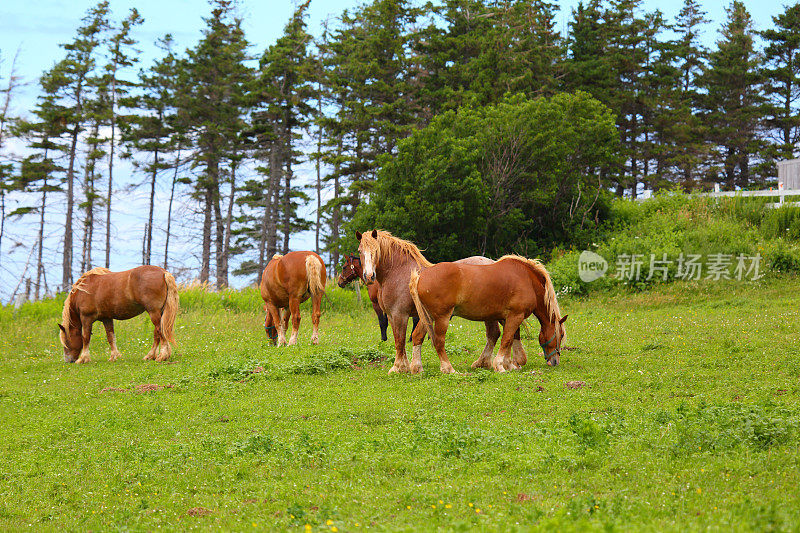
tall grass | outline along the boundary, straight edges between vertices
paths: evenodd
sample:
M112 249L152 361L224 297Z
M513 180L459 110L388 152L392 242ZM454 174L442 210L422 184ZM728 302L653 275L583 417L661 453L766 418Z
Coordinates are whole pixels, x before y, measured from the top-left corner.
M610 222L603 238L590 248L609 261L609 273L614 273L617 259L624 255L642 255L641 279L626 284L640 289L661 281L657 271L649 281L651 253L659 260L665 255L673 262L669 270L668 281L674 281L677 268L677 259L680 255L699 254L705 259L712 254L726 254L735 258L741 254L748 257L761 256L761 271L772 274L787 273L800 273L800 208L786 206L776 209L768 207L770 199L737 197L727 198L712 198L669 191L645 201L618 200L612 205ZM608 277L588 284L578 278L578 256L582 250L555 250L550 267L554 283L561 292L585 293L590 290L603 290L619 282Z

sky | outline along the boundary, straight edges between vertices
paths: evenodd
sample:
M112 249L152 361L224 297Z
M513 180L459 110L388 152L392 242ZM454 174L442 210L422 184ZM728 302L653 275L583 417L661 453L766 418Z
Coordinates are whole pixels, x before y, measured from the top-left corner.
M0 0L0 84L7 78L13 58L17 54L16 73L27 84L19 90L13 104L12 114L23 115L34 106L38 93L37 78L63 56L61 44L70 42L87 10L97 2L81 0ZM139 66L148 66L159 54L153 43L168 32L172 34L178 51L196 45L204 25L203 18L210 10L206 0L110 0L114 20L123 19L132 7L136 7L145 21L134 33L141 49ZM114 195L115 221L112 225L115 244L112 248L112 269L118 271L141 263L140 251L146 191L144 187L134 187L143 179L128 165L116 171L118 181L126 186ZM279 38L296 5L292 0L240 0L239 5L247 38L253 45L252 52L258 54ZM6 301L22 277L27 263L28 275L32 273L29 241L35 226L34 216L17 221L10 220L8 229L12 242L5 244L0 256L0 301ZM184 279L190 277L199 264L197 215L192 204L182 203L177 208L176 233L173 266L185 270ZM59 241L64 208L55 201L48 216L50 229L45 260L52 266L48 271L50 286L60 281ZM311 0L308 23L311 32L318 36L323 21L329 18L333 21L345 9L352 9L362 2L355 0ZM770 27L772 17L782 12L786 3L779 0L744 0L758 30ZM703 38L710 47L715 42L721 22L725 20L726 1L700 0L711 21ZM673 20L684 0L644 0L644 10L660 9L668 20ZM159 188L156 221L155 250L163 246L164 202L168 191ZM578 0L558 0L557 26L562 33L566 31L571 11ZM314 232L305 232L291 237L291 249L314 249ZM299 169L298 179L311 181L312 169L307 165ZM18 154L25 149L12 143L8 147ZM234 278L234 284L241 286L250 280ZM308 216L313 217L314 204L305 208ZM99 248L94 258L102 258L104 252ZM162 261L158 254L154 264Z

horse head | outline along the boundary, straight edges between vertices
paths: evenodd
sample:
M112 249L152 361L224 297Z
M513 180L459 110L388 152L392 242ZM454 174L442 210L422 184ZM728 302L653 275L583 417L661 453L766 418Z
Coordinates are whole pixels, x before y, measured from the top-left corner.
M377 230L373 230L370 234L362 234L356 231L356 236L359 241L359 252L362 264L362 279L368 284L376 281L376 270L379 253L378 234Z
M342 270L337 279L338 285L343 288L349 283L362 276L362 268L361 261L359 256L350 254L345 257L345 263L343 266Z
M83 347L83 339L79 328L69 324L67 328L63 325L59 323L60 333L60 338L64 351L64 362L74 362L78 359Z
M564 322L568 319L568 314L558 319L547 324L543 324L539 336L539 343L543 350L544 357L546 362L549 366L556 366L559 364L563 338L565 337L565 331Z

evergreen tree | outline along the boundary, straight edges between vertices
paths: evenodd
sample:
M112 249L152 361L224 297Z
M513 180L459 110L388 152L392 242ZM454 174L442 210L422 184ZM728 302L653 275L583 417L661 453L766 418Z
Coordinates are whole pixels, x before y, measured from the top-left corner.
M203 38L196 47L188 51L186 93L179 104L188 122L195 149L194 164L202 169L195 185L195 195L203 207L203 232L200 282L209 280L211 261L211 242L214 237L216 265L216 284L219 289L228 285L227 259L228 251L225 247L225 221L222 214L221 183L226 179L236 178L234 174L226 171L225 165L231 155L231 141L238 136L242 126L242 116L245 110L244 89L250 75L249 69L245 66L247 43L241 27L241 20L235 15L235 4L229 0L214 0L211 15L205 19L207 25Z
M111 238L111 228L114 158L116 150L117 136L117 127L120 119L123 123L130 118L124 116L118 117L120 103L124 103L127 94L133 83L123 78L120 73L134 65L138 60L137 55L139 51L134 48L137 41L131 37L131 30L144 21L134 7L118 28L114 28L115 32L108 40L107 46L109 55L108 63L104 67L103 83L108 87L109 97L109 115L110 137L108 141L108 182L106 200L105 268L110 268Z
M755 33L753 29L751 16L741 1L734 0L727 9L728 17L721 30L717 48L710 54L708 65L697 82L703 90L704 119L708 126L711 155L710 180L722 181L730 191L737 187L749 187L753 181L752 168L753 162L759 155L763 147L759 132L764 100L761 89L762 79L759 69L760 58L754 44Z
M43 75L43 85L48 93L56 95L60 109L59 116L65 126L69 141L66 170L66 212L64 228L62 271L62 290L69 290L73 279L73 220L75 201L75 181L76 161L78 153L78 141L87 121L85 105L90 79L96 67L97 48L101 43L102 34L107 28L108 2L105 0L89 10L77 32L76 38L70 43L61 46L66 50L66 56L47 72Z
M800 139L800 3L787 7L782 14L773 17L774 28L768 29L761 34L766 43L764 54L764 64L765 92L769 102L767 109L769 118L767 122L770 132L776 142L774 155L785 160L798 156L797 145Z

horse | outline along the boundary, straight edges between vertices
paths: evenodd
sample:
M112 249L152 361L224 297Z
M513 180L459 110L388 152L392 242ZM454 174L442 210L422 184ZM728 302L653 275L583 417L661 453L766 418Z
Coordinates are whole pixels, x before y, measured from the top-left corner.
M363 272L359 256L351 255L345 256L345 263L340 274L337 278L337 283L341 289L354 280L361 278ZM386 342L387 336L388 318L380 307L379 300L379 285L376 283L367 285L368 295L374 310L377 316L381 333L381 340Z
M388 373L403 372L422 373L421 354L421 345L425 333L423 328L415 328L412 337L412 359L410 366L405 351L405 338L409 316L418 317L417 309L411 297L409 286L412 271L422 270L434 266L422 254L418 247L410 242L396 237L385 231L374 230L369 233L363 234L356 232L362 266L362 277L366 283L378 283L380 287L379 303L391 322L395 342L396 354L395 361ZM484 354L488 348L490 355L499 335L499 327L496 321L490 320L486 322L487 343ZM474 256L459 260L459 264L486 265L494 262L490 259L480 256ZM528 359L520 342L519 349L515 350L515 358L523 365ZM456 372L446 358L440 363L441 372L450 373ZM421 336L416 343L413 338L419 330ZM518 330L515 335L519 338Z
M116 345L113 320L127 320L147 311L155 327L153 346L145 356L145 360L167 361L172 353L171 344L175 344L174 331L174 322L179 309L179 298L177 285L173 276L158 266L145 265L121 272L113 272L105 268L95 268L83 274L72 287L64 303L59 337L64 350L64 361L69 362L85 363L90 362L89 346L94 322L99 321L103 323L110 348L110 361L116 361L120 355Z
M454 263L442 263L410 274L409 290L422 322L430 336L442 364L447 361L444 345L451 314L475 321L505 320L499 353L492 361L491 368L499 372L513 369L512 346L515 342L514 333L531 313L540 321L539 343L543 350L546 363L551 366L558 365L565 331L564 324L568 315L562 317L549 273L540 262L515 255L502 256L494 265L481 266L461 265ZM488 359L485 353L472 366L488 367ZM414 332L414 346L421 344L424 336Z
M337 279L338 285L342 288L353 281L362 277L363 271L361 261L359 256L350 254L345 257L345 263ZM388 318L381 308L379 303L380 291L380 287L377 282L367 285L368 295L374 310L378 318L379 325L381 332L381 340L386 342L387 336ZM419 322L419 317L412 317L412 332Z
M260 292L265 304L265 330L269 339L279 346L296 344L300 323L300 304L312 297L312 317L313 330L311 344L319 344L319 324L321 313L321 300L325 293L326 275L325 265L319 255L311 251L293 251L285 255L275 254L263 271L260 286ZM292 321L292 334L287 344L285 332L288 328L290 316ZM284 310L283 322L281 322L280 310Z

